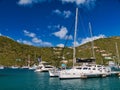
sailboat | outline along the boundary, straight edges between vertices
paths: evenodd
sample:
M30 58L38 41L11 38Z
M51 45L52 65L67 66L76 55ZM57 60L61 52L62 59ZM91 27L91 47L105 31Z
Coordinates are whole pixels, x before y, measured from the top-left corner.
M20 67L23 69L29 69L30 65L30 55L28 55L27 64L27 65Z
M75 66L75 62L76 58L75 55L76 57L76 48L75 50L76 44L76 33L77 29L78 17L78 8L76 8L76 12L75 23L74 38L73 54L73 67L70 69L61 70L59 73L59 78L62 79L72 79L70 78L74 79L81 78L93 77L106 76L110 74L110 69L109 69L102 65L92 64L94 65L90 64L92 65L88 65L84 64L86 65L83 64L82 66ZM93 57L95 58L94 49L95 48L92 49L93 53ZM90 33L91 31L91 24L89 23ZM93 43L92 41L92 48L94 44ZM92 32L91 35L92 37Z
M2 65L0 65L0 69L4 69L4 66Z
M0 69L4 69L4 66L0 66Z
M65 79L76 78L80 78L81 77L80 70L75 68L74 66L76 58L75 59L75 54L76 50L75 52L76 40L76 35L77 27L78 13L78 8L76 8L76 13L75 22L75 26L74 39L73 53L73 67L70 69L61 70L59 73L59 78L61 79Z
M117 41L115 44L116 48L117 60L118 60L117 63L116 67L119 68L120 68L120 64L119 66L120 60L119 62L120 58L118 48Z
M30 66L29 65L29 70L35 70L38 66L38 65L34 63L34 65ZM34 61L36 61L36 52L34 52Z

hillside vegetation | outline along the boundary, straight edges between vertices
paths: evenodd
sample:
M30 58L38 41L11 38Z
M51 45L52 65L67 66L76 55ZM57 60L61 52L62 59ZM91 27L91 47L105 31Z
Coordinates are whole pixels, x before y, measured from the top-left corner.
M109 59L110 60L113 60L118 63L120 62L118 59L116 51L116 44L114 43L117 43L118 48L117 48L119 52L120 50L120 37L110 37L108 38L102 38L94 41L94 48L96 60L97 63L102 64L108 64ZM77 50L78 54L77 52L77 57L82 57L83 58L88 57L88 58L92 56L93 56L92 53L91 47L91 43L86 43L88 44L85 44L81 46L80 46L77 48L78 52Z
M37 62L37 58L41 56L43 60L48 61L49 61L53 54L52 55L53 51L52 53L52 48L44 48L31 46L18 43L11 39L6 37L0 36L0 64L7 66L16 65L16 64L19 65L27 65L28 61L28 56L31 62L31 64L35 62Z
M31 65L35 63L38 63L37 59L38 57L42 57L42 60L49 62L53 65L58 66L60 65L60 62L63 58L69 62L67 63L69 66L72 65L72 52L73 52L72 48L69 48L67 47L63 49L64 48L50 47L36 47L23 44L21 44L9 38L2 36L0 36L0 64L3 65L7 66L16 65L22 66L23 65L27 65L28 61L28 59L30 59ZM120 37L108 37L110 38L105 38L99 39L94 41L94 49L96 58L96 62L102 64L107 64L107 62L108 60L113 60L113 57L115 61L118 62L116 55L116 50L115 43L117 42L118 47L118 51L120 51ZM91 58L92 56L91 48L91 44L89 41L89 43L82 45L78 47L77 46L76 53L76 57L79 58ZM104 57L109 57L109 59L104 59L106 58ZM111 56L111 59L110 58Z

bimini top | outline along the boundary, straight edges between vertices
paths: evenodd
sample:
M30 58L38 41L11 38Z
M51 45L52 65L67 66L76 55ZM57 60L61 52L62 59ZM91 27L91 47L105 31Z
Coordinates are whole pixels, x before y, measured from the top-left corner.
M76 61L76 63L90 63L95 62L95 59L88 58L86 59L77 58Z

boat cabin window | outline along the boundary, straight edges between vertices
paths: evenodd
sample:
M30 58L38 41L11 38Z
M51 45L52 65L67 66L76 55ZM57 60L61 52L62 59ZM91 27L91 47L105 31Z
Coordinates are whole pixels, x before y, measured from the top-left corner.
M83 69L81 68L75 68L78 69Z
M83 68L83 70L87 70L87 68Z
M45 68L54 68L50 66L49 66L45 66Z
M91 68L88 68L88 70L91 70Z

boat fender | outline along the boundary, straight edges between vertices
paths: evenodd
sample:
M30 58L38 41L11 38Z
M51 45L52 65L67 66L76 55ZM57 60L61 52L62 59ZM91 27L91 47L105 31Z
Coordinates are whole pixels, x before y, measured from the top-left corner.
M119 78L120 77L120 73L118 73Z

